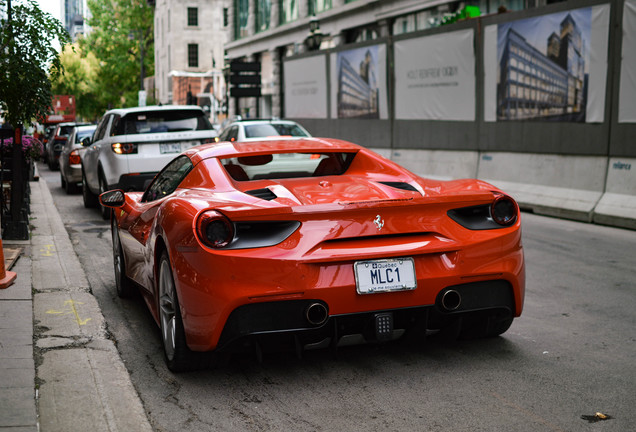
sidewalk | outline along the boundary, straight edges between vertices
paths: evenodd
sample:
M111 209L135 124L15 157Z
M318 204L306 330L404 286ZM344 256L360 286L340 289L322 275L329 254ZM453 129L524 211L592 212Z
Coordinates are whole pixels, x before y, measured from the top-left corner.
M108 337L103 316L77 257L45 181L31 182L31 241L3 241L3 247L22 247L22 253L11 270L18 274L14 285L0 291L0 431L22 432L123 431L152 431L144 410L114 343Z

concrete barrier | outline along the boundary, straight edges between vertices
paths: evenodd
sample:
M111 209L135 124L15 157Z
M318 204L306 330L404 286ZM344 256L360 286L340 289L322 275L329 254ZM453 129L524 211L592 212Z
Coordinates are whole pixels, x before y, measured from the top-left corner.
M394 149L391 155L391 160L406 168L419 176L443 180L463 178L475 178L477 174L477 170L479 155L477 151L456 151L432 150Z
M604 192L607 163L607 158L600 156L572 156L544 154L490 152L481 154L477 177L491 183L512 195L523 209L530 210L536 213L588 222L592 222L593 210Z
M636 229L636 159L632 158L617 158L613 157L609 159L607 166L607 178L605 192L594 209L593 220L596 223L634 229Z

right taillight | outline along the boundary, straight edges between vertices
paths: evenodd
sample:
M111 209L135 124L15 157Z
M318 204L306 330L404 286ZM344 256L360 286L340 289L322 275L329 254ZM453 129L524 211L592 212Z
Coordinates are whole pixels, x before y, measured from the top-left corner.
M223 248L230 244L234 237L234 228L232 222L221 213L214 210L208 210L201 213L198 217L196 223L196 232L197 236L202 243L208 247L216 249Z
M512 225L516 221L518 214L518 208L515 202L511 197L501 194L496 197L491 206L490 211L492 219L498 224L504 226Z

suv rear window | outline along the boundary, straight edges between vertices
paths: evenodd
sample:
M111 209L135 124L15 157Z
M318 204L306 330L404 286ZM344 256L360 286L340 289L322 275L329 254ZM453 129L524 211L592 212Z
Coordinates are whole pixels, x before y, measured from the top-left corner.
M208 130L212 129L212 125L201 110L162 110L160 111L147 111L130 113L118 119L113 129L115 135L129 135L149 133L176 132L183 131Z

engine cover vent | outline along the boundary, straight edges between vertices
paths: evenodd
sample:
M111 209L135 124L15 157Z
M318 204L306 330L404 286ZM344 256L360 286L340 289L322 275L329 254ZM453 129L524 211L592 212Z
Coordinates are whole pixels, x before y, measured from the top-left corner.
M277 198L277 194L276 196L270 189L266 188L262 188L262 189L251 190L249 191L245 191L245 193L264 200L272 200Z

